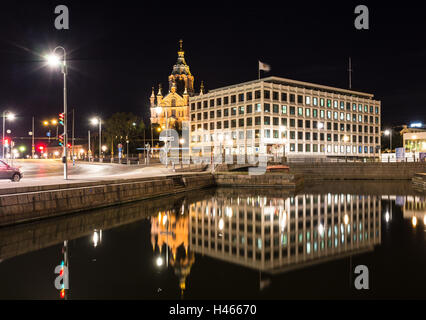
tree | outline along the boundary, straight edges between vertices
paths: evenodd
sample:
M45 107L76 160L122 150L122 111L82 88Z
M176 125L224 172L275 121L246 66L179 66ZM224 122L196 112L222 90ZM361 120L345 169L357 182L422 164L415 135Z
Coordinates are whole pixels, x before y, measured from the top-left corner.
M111 152L111 147L113 147L114 154L116 154L117 146L120 142L123 146L123 149L126 145L126 139L130 140L129 141L129 150L135 151L135 147L142 147L145 130L145 125L141 117L139 117L131 113L120 112L114 114L109 118L105 122L104 127L105 129L104 134L106 138L107 142L108 148ZM123 152L125 153L127 151L124 148Z

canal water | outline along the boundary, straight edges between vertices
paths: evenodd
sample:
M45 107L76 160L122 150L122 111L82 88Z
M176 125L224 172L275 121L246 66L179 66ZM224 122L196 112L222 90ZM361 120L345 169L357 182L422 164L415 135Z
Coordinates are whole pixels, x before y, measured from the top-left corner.
M408 182L331 182L309 185L296 194L278 189L211 189L86 212L80 214L0 229L0 299L61 299L61 280L55 270L68 277L67 290L63 290L64 299L317 299L336 298L363 299L388 298L426 298L426 200L423 195L413 190ZM356 283L360 283L369 289L357 289ZM363 266L361 274L354 273L358 266Z

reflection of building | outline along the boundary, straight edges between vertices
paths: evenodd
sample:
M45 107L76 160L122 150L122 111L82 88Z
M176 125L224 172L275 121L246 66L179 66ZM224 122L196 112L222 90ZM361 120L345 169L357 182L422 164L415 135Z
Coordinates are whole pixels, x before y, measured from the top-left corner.
M334 195L302 195L283 199L253 196L246 197L230 196L225 196L196 202L190 205L190 245L195 252L262 271L281 272L350 255L373 250L375 244L379 244L381 239L380 198L375 196Z
M172 211L164 211L159 212L158 217L151 218L151 241L154 251L158 251L159 255L161 256L165 255L167 265L170 261L170 265L174 268L175 273L179 279L179 284L182 294L186 287L186 279L189 274L195 259L194 253L189 251L189 231L188 223L189 219L187 215L176 214Z
M186 63L184 56L183 43L181 39L178 54L178 59L168 79L169 85L168 95L167 93L163 98L161 87L160 87L156 96L155 96L153 87L151 98L150 96L151 118L151 124L157 124L164 129L167 127L166 122L167 120L169 129L181 125L181 122L189 120L189 107L188 100L194 93L194 78L191 73L189 67Z
M403 206L403 215L404 219L410 219L414 228L422 221L426 227L426 201L424 197L414 196L406 196Z
M190 98L191 132L191 147L195 149L211 146L211 141L222 142L226 154L248 154L263 153L285 155L292 157L302 156L323 157L327 156L377 157L380 149L380 122L381 106L380 101L374 100L372 94L365 93L281 78L277 77L266 78L212 90L208 93Z

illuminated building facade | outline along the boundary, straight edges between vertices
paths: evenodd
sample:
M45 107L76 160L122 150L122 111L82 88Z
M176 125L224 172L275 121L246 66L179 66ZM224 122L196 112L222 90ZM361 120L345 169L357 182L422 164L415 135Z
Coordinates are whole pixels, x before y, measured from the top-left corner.
M374 196L362 196L335 194L291 196L285 199L259 196L245 196L231 195L227 192L216 198L214 197L191 204L189 209L190 215L190 247L197 253L258 270L274 273L288 271L296 268L373 250L375 245L380 244L381 238L381 198Z
M417 128L405 128L400 132L403 136L403 144L405 151L411 153L426 152L426 131L425 129Z
M194 94L194 78L190 71L190 69L185 60L182 40L180 40L177 63L173 67L172 73L168 77L169 88L167 94L163 97L161 85L158 89L157 96L154 92L154 88L152 88L152 93L150 99L151 123L159 125L162 129L171 128L177 128L181 125L182 121L189 121L189 97Z
M251 155L256 153L293 157L347 157L365 158L378 157L380 152L381 103L371 94L275 77L261 79L217 89L190 98L191 146L193 152L220 142L221 153Z

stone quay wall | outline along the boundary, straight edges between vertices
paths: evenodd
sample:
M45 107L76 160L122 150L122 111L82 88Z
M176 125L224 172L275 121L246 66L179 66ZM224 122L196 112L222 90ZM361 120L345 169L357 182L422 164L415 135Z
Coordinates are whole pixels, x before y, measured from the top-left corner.
M304 180L303 175L299 174L283 173L267 173L259 175L250 175L247 173L227 172L229 173L218 173L214 175L215 181L217 186L234 187L274 187L294 189L298 189L302 187Z
M106 207L130 202L188 191L211 187L215 185L212 174L189 174L187 175L176 175L143 179L103 181L86 185L81 183L44 187L38 187L33 189L23 188L23 193L17 188L14 193L7 193L0 196L0 226L4 226L46 218L98 208Z
M407 163L403 162L399 163L360 163L349 162L345 163L292 163L288 164L290 168L290 173L301 174L304 176L305 181L310 180L411 180L417 173L426 172L426 162L419 162Z

